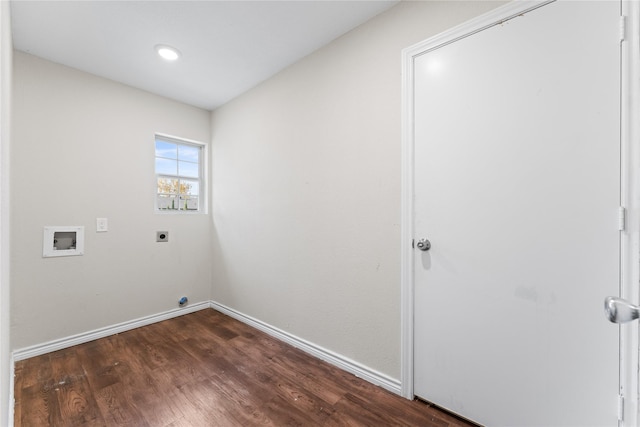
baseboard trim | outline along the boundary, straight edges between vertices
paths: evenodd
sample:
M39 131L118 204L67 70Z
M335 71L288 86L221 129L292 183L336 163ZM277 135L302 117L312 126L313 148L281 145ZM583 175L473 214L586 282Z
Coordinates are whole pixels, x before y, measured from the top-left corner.
M297 348L315 357L331 364L371 383L379 386L393 393L400 395L402 390L400 381L389 377L354 361L282 330L217 302L211 301L211 308L249 325Z
M36 345L13 351L13 362L19 361L48 353L109 336L176 317L198 311L203 309L210 308L210 302L206 301L188 305L187 307L173 309L165 312L143 317L129 321L83 333L60 339L50 341L46 343Z
M401 396L401 385L400 381L389 377L341 355L326 349L245 314L214 301L206 301L148 316L64 338L16 350L12 354L11 366L12 372L16 362L88 342L183 315L209 308L216 310L297 348L315 357L331 364L369 382ZM11 399L13 399L13 385L12 390Z

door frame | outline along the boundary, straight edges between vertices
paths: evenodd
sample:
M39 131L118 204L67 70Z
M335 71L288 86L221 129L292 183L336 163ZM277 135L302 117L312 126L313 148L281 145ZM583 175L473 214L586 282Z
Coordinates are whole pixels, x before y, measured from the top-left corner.
M409 400L414 398L414 231L413 211L414 187L414 138L413 129L414 83L413 66L415 58L445 45L452 43L481 31L557 0L514 1L419 43L402 50L402 108L401 245L401 395ZM640 0L623 0L621 4L621 20L620 24L621 42L621 183L620 206L625 208L624 229L620 234L620 296L636 304L640 303ZM640 417L638 413L639 385L639 322L620 325L620 419L619 426L639 426ZM606 321L604 311L602 321Z

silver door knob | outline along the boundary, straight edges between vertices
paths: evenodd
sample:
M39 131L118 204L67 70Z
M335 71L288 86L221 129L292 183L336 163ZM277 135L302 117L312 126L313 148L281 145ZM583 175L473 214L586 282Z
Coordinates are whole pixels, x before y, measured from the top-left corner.
M626 300L616 297L609 296L605 298L604 304L605 314L608 320L614 323L624 323L640 318L640 307L632 304Z
M418 241L416 245L417 248L422 251L427 251L431 248L431 244L429 240L424 238Z

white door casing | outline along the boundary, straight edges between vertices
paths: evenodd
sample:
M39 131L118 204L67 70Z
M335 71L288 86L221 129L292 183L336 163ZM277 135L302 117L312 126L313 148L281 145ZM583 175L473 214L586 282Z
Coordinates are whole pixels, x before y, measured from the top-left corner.
M637 55L626 50L638 40L629 36L622 45L622 82L601 66L601 51L596 62L583 55L580 70L588 69L589 73L571 71L565 51L583 48L592 53L603 37L590 31L581 33L569 23L586 19L576 3L569 7L576 16L561 16L568 5L516 2L404 51L403 173L403 395L414 396L414 379L436 388L432 398L417 385L415 393L473 419L473 405L484 408L496 399L504 403L512 398L512 413L526 417L526 423L563 422L562 413L571 410L571 405L592 406L604 397L600 388L574 390L582 373L597 366L615 364L615 375L596 374L604 388L615 388L605 411L617 412L617 327L606 323L599 304L596 310L601 317L594 319L593 298L601 302L609 291L637 301L637 208L636 184L637 149L631 142L638 129L632 118L637 87L631 76L637 73ZM579 141L598 140L589 124L607 113L605 138L611 138L612 120L620 121L619 111L587 109L580 113L588 117L568 118L566 99L576 99L581 107L592 100L588 84L578 79L598 77L613 85L623 85L622 120L614 142L621 152L584 150L577 159ZM620 361L621 393L627 398L624 410L628 425L635 425L637 390L637 325L622 326ZM618 205L627 207L626 229L620 233L603 228L597 233L588 232L592 224L605 224L610 211L613 228ZM535 29L527 44L509 42L502 51L481 46L495 46L495 33L515 37L528 25ZM425 326L436 339L434 348L420 349L414 340L414 317L419 329ZM566 289L561 283L607 282L599 294ZM431 146L428 153L414 139L428 136L452 139L456 145ZM453 207L431 213L432 207L417 193L426 189L432 194L447 189L433 199ZM419 254L411 248L412 240L422 237L432 238L433 251ZM624 3L627 30L637 27L637 4ZM591 257L594 247L620 250L620 255ZM621 157L622 180L612 179L611 162ZM414 358L414 351L436 364L425 371ZM433 117L439 128L413 122L413 116ZM524 51L510 70L502 69L504 56L516 56ZM528 409L527 402L534 404L547 418L521 414ZM517 96L505 110L500 87ZM614 17L612 30L604 29L607 37L621 33L619 18ZM493 424L516 417L505 410L503 417L477 420ZM546 16L545 32L535 31L537 16ZM601 201L591 200L591 188L603 186ZM430 99L424 102L414 97L414 88L428 92ZM429 307L413 308L414 299L424 299L427 291ZM473 381L484 386L482 393L467 390ZM621 105L606 95L598 104ZM501 84L497 88L486 82L497 75ZM622 284L619 292L617 265L622 265ZM492 137L478 145L481 134L493 133ZM592 338L599 341L591 349L584 347ZM566 81L549 93L560 76ZM555 137L563 143L539 144ZM605 174L598 165L599 161L610 166ZM511 21L506 20L532 9L537 9ZM555 396L546 392L563 385ZM555 127L556 118L569 127ZM532 105L536 97L548 104ZM438 351L437 345L450 349L450 353ZM526 70L533 72L532 78L523 78ZM487 171L485 159L495 161ZM567 317L563 307L576 312ZM443 378L433 378L433 372L443 373ZM510 249L526 240L528 245ZM599 328L601 336L590 334ZM437 288L442 280L448 286Z

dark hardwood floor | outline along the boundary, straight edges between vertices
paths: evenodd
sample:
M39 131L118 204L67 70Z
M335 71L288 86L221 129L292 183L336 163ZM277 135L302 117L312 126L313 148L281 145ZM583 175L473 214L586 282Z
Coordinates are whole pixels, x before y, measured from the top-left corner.
M15 426L316 426L470 426L464 422L421 402L407 400L358 378L214 310L208 309L16 363L15 392Z

